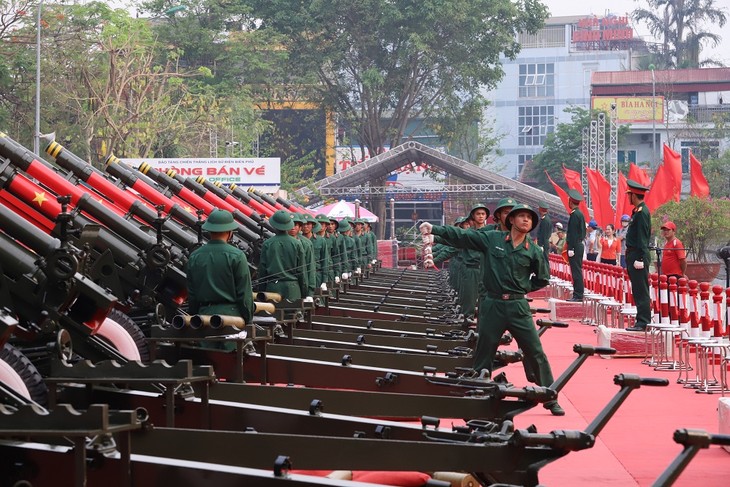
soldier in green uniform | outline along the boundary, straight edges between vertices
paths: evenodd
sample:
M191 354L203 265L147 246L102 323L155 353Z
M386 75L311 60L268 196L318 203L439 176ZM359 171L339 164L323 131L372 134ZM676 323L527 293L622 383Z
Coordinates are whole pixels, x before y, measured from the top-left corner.
M367 242L364 236L364 220L357 218L350 222L353 229L352 236L356 249L357 255L355 268L359 268L362 270L367 266Z
M500 199L497 206L494 211L493 218L495 223L486 225L485 230L492 230L507 231L506 220L506 216L512 209L516 202L513 198L509 197Z
M433 265L449 260L449 270L448 281L450 285L458 294L460 291L460 277L462 268L461 255L461 250L445 243L439 236L435 236L434 240L438 248L434 249ZM454 221L454 226L463 229L469 228L469 222L468 217L459 217Z
M304 256L304 265L302 271L304 274L306 291L302 297L310 297L314 295L314 291L316 279L316 272L314 260L312 243L307 239L303 239L301 236L302 229L307 222L303 214L296 212L292 212L292 219L294 223L294 228L289 231L289 235L296 239L300 244L302 248Z
M352 236L352 228L347 218L343 218L339 223L337 229L339 233L338 242L342 259L342 271L343 275L353 273L356 267L357 260L358 256L355 245L355 242Z
M545 201L540 201L538 205L538 209L540 216L540 221L537 232L537 242L540 247L542 247L545 258L547 261L550 247L549 241L552 233L552 222L548 213L549 207Z
M316 231L317 235L322 242L323 248L322 262L320 267L321 269L321 277L323 283L330 283L334 282L334 276L332 258L332 246L335 240L328 237L327 232L329 224L329 218L323 214L319 214L315 216L315 218L319 224L319 231Z
M370 253L369 258L371 263L378 260L378 244L377 237L372 228L372 223L366 220L365 225L366 234L368 237L370 244Z
M308 286L313 296L321 286L323 281L321 267L323 260L323 252L324 242L316 235L315 228L319 229L320 226L316 219L309 213L304 213L302 216L304 220L300 240L305 246L308 242L312 251L310 264L308 268Z
M573 189L569 189L567 193L569 197L569 205L571 209L568 222L566 240L568 252L568 256L573 283L573 297L567 301L583 302L584 292L584 283L582 271L584 248L584 241L586 234L586 229L585 218L582 212L579 208L579 204L583 200L583 196L577 191Z
M240 249L228 244L233 232L239 227L228 210L214 210L202 225L202 229L210 233L210 239L205 245L192 252L186 265L188 296L188 313L193 314L238 316L244 319L247 323L251 321L254 309L251 277L246 256Z
M287 233L294 228L293 215L285 210L278 210L270 217L269 222L275 231L275 235L264 241L261 251L261 256L258 270L260 286L267 292L273 292L281 294L283 298L293 301L305 297L307 292L306 280L304 272L305 266L303 245Z
M347 258L341 254L341 246L340 237L337 230L339 223L335 218L329 218L329 223L327 227L327 236L329 240L331 238L330 249L332 260L332 273L338 282L343 272L343 259Z
M645 194L648 188L633 180L629 179L627 183L628 188L626 192L629 196L631 203L634 207L625 237L627 270L631 282L632 292L637 310L635 325L626 329L632 331L644 331L651 318L649 284L648 280L650 259L649 241L651 232L651 219L650 212L644 201Z
M528 234L538 225L538 214L526 205L516 204L507 216L508 232L493 231L477 232L446 226L433 226L429 223L424 223L419 227L424 235L432 233L441 237L453 246L478 250L485 255L486 270L483 283L487 290L484 299L480 304L479 326L474 369L491 371L492 364L503 333L509 330L524 354L524 364L527 378L542 386L550 386L554 381L550 365L541 344L525 294L543 288L549 283L549 269L542 252ZM556 400L543 404L553 415L565 415L564 411ZM537 371L534 375L527 370Z

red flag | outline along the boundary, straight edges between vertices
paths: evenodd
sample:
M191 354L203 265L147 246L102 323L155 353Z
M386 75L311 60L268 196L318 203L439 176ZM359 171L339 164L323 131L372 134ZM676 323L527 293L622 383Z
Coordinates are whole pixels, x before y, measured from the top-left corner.
M672 197L675 201L679 202L682 188L682 172L681 155L673 150L668 146L665 143L663 147L664 151L664 161L663 165L668 178L673 184L673 193Z
M583 195L582 181L580 173L576 171L567 168L563 166L564 177L569 188L577 191ZM584 200L579 203L579 208L583 214L586 221L590 221L590 216L585 200Z
M569 169L563 166L563 172L567 185L569 189L574 189L582 194L583 192L582 181L581 174L574 170Z
M611 185L599 171L588 168L587 173L591 197L591 202L594 218L601 228L605 229L606 225L614 223L614 210L610 203Z
M662 164L658 169L650 188L650 190L645 198L645 202L652 213L660 206L669 201L673 200L674 196L674 183L664 164Z
M645 186L646 187L650 187L651 183L651 179L645 171L637 166L633 163L631 163L629 168L628 179L631 179Z
M708 183L702 171L702 163L690 151L690 166L691 196L705 199L709 197L710 191Z
M569 198L565 190L564 190L553 181L549 174L545 170L545 173L548 179L553 186L557 194L561 200L566 210L566 212L570 213L570 209L568 201L569 201Z
M631 206L626 195L627 185L627 181L623 173L619 172L618 177L618 185L615 220L614 224L617 229L621 227L621 217L625 214L630 214L628 210Z

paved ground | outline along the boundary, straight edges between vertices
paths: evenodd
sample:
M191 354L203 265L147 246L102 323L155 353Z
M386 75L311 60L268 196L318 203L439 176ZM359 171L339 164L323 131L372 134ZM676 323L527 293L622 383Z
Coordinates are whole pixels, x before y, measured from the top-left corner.
M650 486L674 459L682 448L672 440L673 431L680 428L700 429L717 433L719 428L718 415L719 394L712 395L698 394L676 383L678 373L655 371L637 358L611 358L590 357L567 385L559 399L567 414L562 417L554 417L540 407L515 418L516 428L524 428L534 423L540 432L562 429L583 429L608 402L619 389L612 383L615 374L630 373L648 377L662 377L670 380L669 387L643 387L633 392L599 435L595 447L589 450L571 453L540 470L540 483L549 486L584 486L589 485ZM714 445L711 449L703 450L694 458L675 485L709 487L730 485L730 453ZM548 330L542 339L556 378L575 357L572 347L576 342L596 345L595 327L570 321L570 328ZM506 369L508 379L517 385L525 385L526 381L520 364L512 364ZM534 301L533 306L544 306L544 302Z

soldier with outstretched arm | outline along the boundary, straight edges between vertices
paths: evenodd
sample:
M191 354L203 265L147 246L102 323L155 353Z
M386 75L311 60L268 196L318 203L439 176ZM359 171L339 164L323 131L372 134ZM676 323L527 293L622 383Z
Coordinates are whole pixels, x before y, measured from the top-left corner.
M442 241L455 247L477 250L483 253L485 268L483 274L483 283L487 291L479 307L478 334L474 370L490 370L503 333L509 330L523 352L525 370L538 371L533 378L539 385L549 387L554 381L550 365L541 344L525 294L543 288L549 283L549 269L543 253L528 233L538 225L539 218L536 212L526 205L516 204L506 217L507 231L482 231L465 230L450 226L434 226L429 223L421 223L420 230L424 236L433 235L441 237ZM564 411L557 401L550 401L543 405L555 415L565 415Z

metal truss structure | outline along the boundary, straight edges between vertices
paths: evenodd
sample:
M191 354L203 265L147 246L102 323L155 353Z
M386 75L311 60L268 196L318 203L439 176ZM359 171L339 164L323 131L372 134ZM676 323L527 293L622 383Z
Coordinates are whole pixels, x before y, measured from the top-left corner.
M367 194L382 195L392 192L418 193L433 192L441 192L456 193L464 191L480 193L489 192L496 198L510 196L534 207L541 201L546 201L553 208L562 208L562 203L558 197L515 180L500 175L463 160L444 153L415 141L409 141L390 150L319 181L314 185L316 192L307 187L297 190L297 194L312 201L317 198L316 191L323 195L356 195ZM407 165L424 163L439 169L465 182L465 184L450 185L444 190L436 190L409 188L401 190L389 187L370 187L369 183Z
M618 129L616 121L616 110L614 106L609 115L609 146L607 150L605 140L606 118L604 113L599 113L596 120L591 120L589 127L582 129L581 160L581 173L583 190L586 197L587 205L591 207L591 197L588 185L587 172L588 168L595 170L606 178L611 186L610 203L615 207L617 199L618 173Z
M408 194L437 194L444 193L451 194L455 193L462 194L483 194L494 193L499 194L510 191L514 188L499 184L486 184L467 183L463 184L455 184L438 187L418 187L372 186L368 185L353 187L332 188L328 187L320 189L321 196L350 196L373 195Z
M616 104L611 106L611 110L609 116L609 138L608 161L609 165L608 178L611 188L610 200L615 209L618 198L618 136L617 113Z

